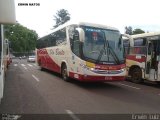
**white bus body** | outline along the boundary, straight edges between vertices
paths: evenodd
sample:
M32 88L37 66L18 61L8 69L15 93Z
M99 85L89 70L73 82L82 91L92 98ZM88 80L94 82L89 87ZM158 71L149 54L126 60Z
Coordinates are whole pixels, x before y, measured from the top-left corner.
M153 32L151 33L146 33L134 35L130 36L133 38L134 43L134 47L129 47L129 41L127 44L127 39L124 43L124 45L126 49L126 62L128 74L132 81L137 83L141 82L145 79L150 81L154 81L158 83L160 82L160 32Z
M120 81L125 79L126 74L123 44L122 41L120 32L115 28L107 26L102 25L83 22L77 22L73 23L69 22L55 29L52 33L37 40L37 44L36 55L38 65L42 68L45 68L58 73L62 74L63 80L68 80L69 77L82 81Z

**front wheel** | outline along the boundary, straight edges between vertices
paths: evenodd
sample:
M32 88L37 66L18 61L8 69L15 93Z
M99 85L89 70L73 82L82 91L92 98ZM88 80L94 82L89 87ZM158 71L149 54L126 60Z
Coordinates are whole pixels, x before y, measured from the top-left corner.
M142 77L142 72L140 68L133 68L132 72L131 73L131 81L135 83L139 83L143 82Z
M61 72L63 80L68 82L69 80L67 69L67 67L68 66L64 65L63 64Z

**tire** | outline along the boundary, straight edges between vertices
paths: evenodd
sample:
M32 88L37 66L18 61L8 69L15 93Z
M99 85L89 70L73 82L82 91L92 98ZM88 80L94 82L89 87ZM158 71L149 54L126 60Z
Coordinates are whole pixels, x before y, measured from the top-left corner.
M131 72L131 81L135 83L142 83L143 82L142 77L142 72L140 68L136 67L137 68L133 68Z
M44 71L44 69L41 65L41 61L38 62L38 66L39 66L41 71Z
M39 70L44 71L44 68L42 67L39 68L41 69Z
M160 85L160 81L156 81L157 84Z
M62 76L62 79L65 81L69 82L69 79L67 70L67 66L64 64L63 64L61 72Z

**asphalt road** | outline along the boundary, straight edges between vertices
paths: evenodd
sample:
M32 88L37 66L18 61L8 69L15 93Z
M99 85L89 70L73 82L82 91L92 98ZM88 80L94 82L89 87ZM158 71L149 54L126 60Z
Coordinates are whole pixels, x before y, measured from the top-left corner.
M29 63L25 60L21 60L15 59L8 69L5 84L4 97L0 106L0 113L25 114L68 114L74 118L73 114L116 114L151 113L160 113L160 86L152 83L136 84L127 81L119 82L97 83L83 83L73 80L70 82L66 82L61 79L60 75L46 70L42 71L33 63Z

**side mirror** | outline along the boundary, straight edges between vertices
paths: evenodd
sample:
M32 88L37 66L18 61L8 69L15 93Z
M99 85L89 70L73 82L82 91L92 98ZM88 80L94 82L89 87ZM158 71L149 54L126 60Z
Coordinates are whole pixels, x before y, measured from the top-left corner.
M79 38L81 42L84 42L85 36L84 30L81 28L76 28L76 30L77 30L79 34Z
M123 45L122 36L122 34L119 39L118 44L119 46Z
M122 44L122 34L119 39L119 44Z
M12 24L16 23L15 12L15 7L14 0L0 0L0 23L5 24L9 24L7 23Z

